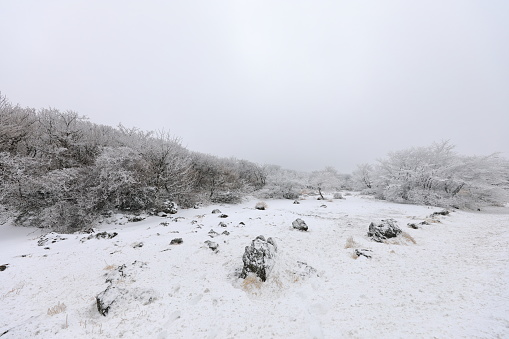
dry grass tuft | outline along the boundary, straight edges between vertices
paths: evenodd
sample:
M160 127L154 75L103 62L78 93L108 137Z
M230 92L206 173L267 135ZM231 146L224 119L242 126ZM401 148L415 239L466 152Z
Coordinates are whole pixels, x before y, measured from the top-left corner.
M108 270L110 271L116 269L117 266L115 265L111 265L111 264L106 266L102 269L104 270Z
M47 314L51 316L64 312L67 308L67 306L63 303L58 302L58 304L50 308L48 308Z
M360 246L353 238L351 235L349 238L347 238L344 248L346 249L351 248L356 248Z
M409 234L405 232L402 232L401 235L402 237L411 242L414 244L416 244L416 242L414 238Z
M386 244L395 245L409 245L410 243L414 244L418 244L417 243L413 237L409 234L405 232L402 232L400 236L384 240L385 245Z
M353 251L351 254L351 258L356 260L357 259L360 257L355 253L357 252Z
M244 280L241 284L243 290L248 291L246 292L251 292L256 289L260 289L263 283L259 277L253 274L249 274Z

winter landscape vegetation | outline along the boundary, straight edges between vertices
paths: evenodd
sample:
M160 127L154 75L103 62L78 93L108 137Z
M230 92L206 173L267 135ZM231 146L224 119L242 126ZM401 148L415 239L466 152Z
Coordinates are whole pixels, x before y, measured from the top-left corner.
M406 1L314 1L282 0L232 1L18 0L0 2L0 339L51 338L208 338L509 338L509 62L509 1L458 0L414 2Z
M505 229L509 222L508 192L509 162L496 154L485 156L461 156L448 141L394 152L372 164L362 164L351 174L341 174L331 167L309 173L194 152L183 147L178 139L164 132L148 132L121 126L116 128L95 124L73 112L45 109L21 108L2 96L0 106L0 160L2 219L0 290L2 309L0 336L8 338L130 337L179 338L273 337L277 338L402 337L506 337L509 333L509 237Z

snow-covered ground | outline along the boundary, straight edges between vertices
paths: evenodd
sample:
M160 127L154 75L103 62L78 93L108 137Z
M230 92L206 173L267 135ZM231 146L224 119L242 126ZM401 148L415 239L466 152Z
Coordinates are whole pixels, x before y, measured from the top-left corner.
M8 264L0 274L0 337L7 338L435 338L509 338L509 208L492 208L477 212L456 211L418 229L407 228L407 223L419 223L439 208L394 204L352 194L343 200L319 201L311 196L297 204L287 200L268 200L268 210L255 210L256 199L239 205L216 205L180 211L170 217L151 217L139 222L128 222L124 219L97 227L99 232L119 233L112 239L86 239L90 234L48 235L45 245L41 240L41 230L0 225L0 265ZM278 248L276 264L267 281L263 283L251 277L239 279L244 249L258 235L275 238ZM372 242L366 235L369 223L393 217L407 235L385 243ZM97 311L96 297L111 284L122 292L105 317ZM290 225L297 218L303 219L309 227L308 233L295 230ZM372 258L352 256L355 248L370 249ZM219 244L217 252L212 251L205 243L208 239ZM216 207L229 217L223 218L211 213ZM183 238L183 244L169 245L173 238ZM211 228L221 235L212 238L208 235Z

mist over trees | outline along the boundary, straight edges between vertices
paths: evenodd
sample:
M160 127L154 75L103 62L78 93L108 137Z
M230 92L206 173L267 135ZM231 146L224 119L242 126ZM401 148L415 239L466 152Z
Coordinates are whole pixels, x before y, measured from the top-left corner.
M486 156L460 156L453 151L454 147L447 142L437 143L427 147L413 148L391 153L374 164L362 164L351 174L341 174L331 167L309 173L285 169L275 165L261 166L246 160L219 157L190 151L181 145L181 141L165 131L149 132L120 125L116 128L95 124L73 111L24 108L12 104L0 93L0 200L1 214L13 219L16 224L46 228L63 232L71 232L89 227L97 219L112 212L139 213L159 213L170 202L176 202L180 207L188 208L200 203L238 203L248 194L264 199L279 198L296 199L304 193L322 194L354 189L391 201L463 208L475 208L485 205L501 205L508 201L509 163L497 154Z

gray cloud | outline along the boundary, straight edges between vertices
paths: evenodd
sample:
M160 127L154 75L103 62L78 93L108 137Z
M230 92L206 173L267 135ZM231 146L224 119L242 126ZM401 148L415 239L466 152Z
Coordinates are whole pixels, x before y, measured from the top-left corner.
M294 169L311 170L330 165L349 172L360 162L370 162L390 151L448 139L464 154L484 154L500 151L509 157L509 43L509 3L502 1L427 1L422 3L399 1L270 1L107 1L35 1L21 0L0 3L0 43L0 90L12 101L25 106L70 109L87 116L94 122L111 125L123 124L149 130L164 128L181 137L189 149L224 156L233 156L261 163L273 163Z

